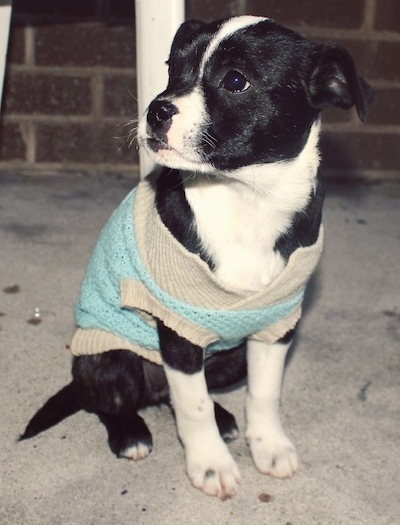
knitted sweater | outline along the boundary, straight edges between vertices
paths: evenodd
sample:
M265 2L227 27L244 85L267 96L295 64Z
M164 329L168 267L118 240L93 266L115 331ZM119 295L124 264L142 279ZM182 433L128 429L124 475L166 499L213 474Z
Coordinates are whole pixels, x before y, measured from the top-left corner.
M92 255L84 278L75 311L78 328L71 342L71 350L74 355L95 354L115 349L129 349L157 364L161 364L158 335L155 320L159 319L181 336L205 349L206 354L235 347L248 338L271 343L275 342L295 326L301 315L301 305L306 284L317 264L322 250L323 238L322 226L317 242L312 246L298 248L291 256L283 271L262 291L250 293L228 290L199 256L188 251L177 241L161 220L155 207L155 193L150 183L144 180L124 200L111 217L103 230Z

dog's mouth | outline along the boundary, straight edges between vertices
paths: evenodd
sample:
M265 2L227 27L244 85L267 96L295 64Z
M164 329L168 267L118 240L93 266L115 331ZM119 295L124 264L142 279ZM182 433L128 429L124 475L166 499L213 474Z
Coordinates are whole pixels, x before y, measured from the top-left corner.
M148 137L146 140L146 144L149 149L155 153L157 153L161 150L172 150L171 146L169 145L167 141L159 137L157 137L151 136L153 137Z
M145 140L145 145L150 152L156 155L160 159L164 159L166 155L168 158L172 156L176 158L189 160L188 155L179 149L171 145L166 137L159 136L153 135L149 135Z
M168 139L161 137L152 135L154 136L149 136L145 139L144 143L147 150L150 155L153 156L157 163L163 165L167 165L171 167L180 167L183 160L185 160L185 156L177 149L169 144Z
M194 147L188 148L177 148L170 145L168 141L162 137L158 137L153 135L154 136L148 136L142 140L142 143L149 154L155 161L157 164L175 169L189 170L199 172L208 172L212 171L212 167Z

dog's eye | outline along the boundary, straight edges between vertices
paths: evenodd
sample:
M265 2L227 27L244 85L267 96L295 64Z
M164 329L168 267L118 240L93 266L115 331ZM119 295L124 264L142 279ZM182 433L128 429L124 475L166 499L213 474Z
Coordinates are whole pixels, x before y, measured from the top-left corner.
M233 93L240 93L246 91L250 86L249 82L244 75L236 71L229 71L225 76L221 84L223 88Z

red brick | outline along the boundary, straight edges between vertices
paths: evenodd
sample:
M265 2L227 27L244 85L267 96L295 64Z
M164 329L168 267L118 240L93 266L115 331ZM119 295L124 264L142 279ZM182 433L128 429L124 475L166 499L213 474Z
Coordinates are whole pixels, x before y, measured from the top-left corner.
M371 78L383 79L393 81L400 81L400 69L398 66L398 62L400 54L400 42L387 42L383 41L378 43L374 57L374 67L371 73Z
M6 80L4 102L4 110L6 114L16 113L21 114L74 115L91 113L91 96L90 79L86 77L73 77L31 72L33 73L13 72L9 73Z
M135 10L135 6L133 0L120 0L108 2L106 14L108 18L113 19L118 19L119 23L130 24L134 24Z
M6 122L3 118L0 121L0 161L24 161L26 157L26 147L23 138L20 125L14 123Z
M132 118L137 115L137 103L136 82L136 78L134 74L129 74L125 75L105 75L103 84L104 86L104 96L103 113L107 116L115 116L122 117L126 119Z
M339 108L329 107L323 110L322 117L322 122L331 124L338 123L342 124L352 121L353 111L347 111Z
M199 0L186 0L186 19L195 19L205 21L210 21L241 14L240 3L241 2L233 0L229 1L223 0L204 0L200 2Z
M52 0L19 0L14 2L13 9L13 16L17 18L18 21L24 18L40 17L41 21L46 18L85 17L94 16L96 13L96 8L98 4L98 0L68 0L68 2L59 2Z
M368 119L368 124L391 125L400 125L400 88L393 88L391 89L375 89L375 98Z
M400 4L399 0L378 0L376 7L376 13L375 28L379 30L394 31L398 33L400 32Z
M65 123L61 124L53 123L46 124L38 123L36 131L37 148L36 157L38 162L75 163L90 163L94 164L105 163L120 163L137 164L137 153L135 148L128 148L126 136L126 130L122 130L116 125L92 122L94 123Z
M50 65L87 67L96 66L125 67L133 67L136 61L135 50L135 34L133 26L108 26L98 23L81 23L75 24L41 26L36 28L36 61L37 65L52 66Z
M61 163L74 162L99 162L99 146L96 142L97 130L95 126L87 126L80 124L43 124L39 123L36 127L36 139L37 143L36 160L39 162L57 162Z
M362 25L364 17L364 0L353 0L350 2L346 0L325 1L317 0L247 0L247 12L255 15L266 16L274 19L282 25L295 26L307 25L312 26L319 26L333 28L345 28L349 29L358 28Z
M348 170L352 171L373 170L398 170L400 165L400 149L398 146L400 139L400 134L390 133L349 133L343 132L339 133L325 132L321 136L322 167L337 170Z
M25 28L13 26L11 26L10 34L9 39L7 59L8 63L17 64L23 64L25 60Z
M108 164L112 163L121 164L128 164L134 166L138 164L138 156L137 143L134 137L137 135L129 136L133 126L119 123L117 124L104 126L101 132L102 156L102 162Z

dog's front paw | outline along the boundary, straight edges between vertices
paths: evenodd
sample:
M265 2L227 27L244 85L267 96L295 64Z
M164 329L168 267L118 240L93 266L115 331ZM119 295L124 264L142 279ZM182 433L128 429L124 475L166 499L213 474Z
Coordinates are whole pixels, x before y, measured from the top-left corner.
M261 473L270 475L279 478L290 478L298 470L299 466L297 454L295 447L283 431L275 432L249 432L246 437L247 443L249 444L254 462L257 468Z
M223 442L221 440L221 446L212 448L211 444L206 450L203 446L186 451L187 472L193 486L212 496L216 496L222 499L226 499L236 496L241 479L240 472L235 462Z

